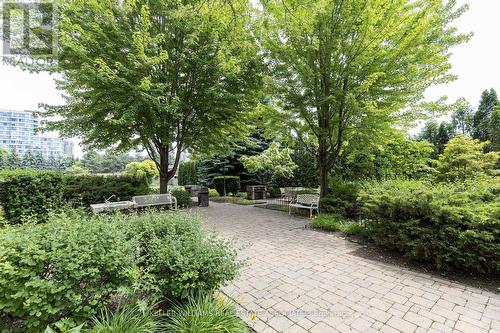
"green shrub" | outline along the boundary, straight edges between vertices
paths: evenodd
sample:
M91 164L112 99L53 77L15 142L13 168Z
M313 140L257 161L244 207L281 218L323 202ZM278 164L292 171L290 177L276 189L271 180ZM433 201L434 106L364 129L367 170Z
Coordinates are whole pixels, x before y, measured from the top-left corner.
M369 184L359 197L363 204L363 214L370 220L367 225L370 235L378 244L400 251L412 259L430 262L440 269L457 268L486 272L500 272L500 179L491 178L490 180L451 184L434 185L416 181L393 181Z
M148 184L151 184L153 180L159 177L159 172L157 166L155 162L151 160L145 160L141 162L135 161L130 163L126 165L125 169L125 173L130 176L137 178L146 178Z
M84 175L82 176L66 176L64 179L64 201L77 206L83 205L87 207L91 204L99 203L113 196L112 201L129 200L134 196L147 194L150 192L148 181L145 177L136 177L127 175L117 176L106 176Z
M7 171L0 172L0 203L3 207L4 215L8 222L14 224L21 223L26 220L33 220L41 222L46 220L50 211L61 207L63 194L63 179L61 174L56 172L24 170L17 170Z
M358 206L357 199L359 191L359 185L355 183L345 181L339 178L332 178L330 181L329 192L328 196L320 199L320 206L323 211L329 213L340 214L348 218L353 218L358 216Z
M268 197L273 198L277 198L281 197L281 192L279 188L277 187L267 187Z
M311 227L321 229L332 231L340 231L342 223L343 223L344 217L338 214L322 214L315 217L311 220L310 225Z
M341 225L341 231L346 235L358 235L366 237L370 237L365 226L360 223L351 221Z
M154 300L180 300L196 290L213 290L233 278L240 264L235 261L236 253L227 242L217 239L203 229L198 217L189 213L147 212L139 215L115 215L103 217L86 217L77 214L53 216L44 224L33 225L7 226L0 234L0 331L9 329L11 322L23 326L22 332L41 332L47 325L58 322L60 318L67 317L78 323L86 320L110 303L115 295L133 290Z
M144 292L154 293L157 298L175 300L184 298L194 290L211 290L219 287L222 283L232 280L240 264L235 261L236 253L226 241L220 240L205 231L202 226L198 216L185 212L173 214L166 212L161 214L145 213L134 218L129 232L140 240L140 246L143 250L139 265L142 271L141 279L144 283L141 287Z
M35 225L31 224L6 228L0 235L0 322L5 323L19 319L23 320L27 331L40 332L46 325L68 316L81 319L88 318L96 313L96 309L106 304L119 287L130 284L128 271L134 266L135 245L122 232L122 225L97 219L82 221L80 216L71 216L61 215L56 217L51 217L47 223Z
M219 192L215 189L209 189L209 197L218 197L220 196Z
M235 307L232 303L225 301L220 297L214 299L211 293L199 293L189 297L186 303L176 306L167 313L166 322L164 328L167 333L187 333L210 332L241 333L250 332L247 326L237 315Z
M317 188L304 188L297 191L296 190L296 194L319 194L319 189Z
M264 203L266 201L258 200L254 200L242 199L238 199L233 203L240 205L252 205L260 203Z
M224 180L225 178L226 190L225 192L227 196L231 193L234 194L238 193L240 188L240 177L238 176L217 176L213 178L213 184L218 193L222 195L224 194Z
M171 189L171 193L177 200L177 202L178 206L183 207L190 207L192 203L192 200L191 193L182 188Z

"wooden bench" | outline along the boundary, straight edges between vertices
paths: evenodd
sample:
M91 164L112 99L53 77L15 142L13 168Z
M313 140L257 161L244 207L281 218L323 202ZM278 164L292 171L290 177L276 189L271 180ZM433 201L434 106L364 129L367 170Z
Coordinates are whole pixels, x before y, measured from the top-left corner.
M294 208L298 208L309 209L310 213L310 218L312 218L312 214L315 209L319 215L319 202L320 196L316 194L297 194L296 197L292 201L289 206L289 215L291 215L292 206Z

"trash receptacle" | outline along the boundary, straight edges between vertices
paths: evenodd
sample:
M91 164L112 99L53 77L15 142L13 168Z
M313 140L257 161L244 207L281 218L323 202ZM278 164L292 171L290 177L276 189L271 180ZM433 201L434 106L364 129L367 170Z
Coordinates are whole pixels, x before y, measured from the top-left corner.
M208 207L209 205L209 191L208 187L200 187L198 191L198 206L201 207Z

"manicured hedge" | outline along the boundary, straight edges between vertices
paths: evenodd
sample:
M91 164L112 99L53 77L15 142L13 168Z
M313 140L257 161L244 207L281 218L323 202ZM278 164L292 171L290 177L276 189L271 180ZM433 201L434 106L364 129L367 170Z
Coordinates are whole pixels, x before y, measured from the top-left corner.
M0 172L0 204L2 205L5 217L10 223L15 224L30 220L33 221L45 221L49 212L53 210L61 207L64 189L63 178L60 173L47 171L18 170Z
M57 172L25 170L11 170L0 172L0 204L3 209L5 218L11 225L27 221L44 222L52 211L56 211L67 205L87 207L91 204L101 202L110 197L116 195L112 200L130 200L132 196L137 195L148 194L149 190L148 182L144 177L120 176L71 175L64 175Z
M113 176L81 175L83 176L66 176L64 179L64 192L63 197L66 203L70 203L75 206L82 206L87 207L91 204L102 202L107 198L114 196L111 200L114 201L129 200L136 195L144 195L149 193L149 186L146 177L136 177L127 175Z
M488 180L465 183L435 185L416 181L390 181L367 186L360 196L360 200L363 204L363 214L368 220L367 226L370 234L376 243L401 252L412 259L429 262L440 269L457 268L474 271L500 273L500 178L492 178Z
M0 234L0 331L11 331L14 325L21 332L43 332L45 327L63 318L69 318L78 323L84 322L109 304L125 296L146 297L148 303L179 301L197 290L211 291L233 278L240 264L235 261L236 253L227 242L219 240L204 230L197 216L187 213L145 213L138 215L120 215L93 217L72 213L64 215L52 215L46 223L15 226L7 226Z
M213 178L213 185L219 194L223 195L224 193L224 180L225 178L226 189L226 193L228 196L231 192L231 194L235 195L239 192L240 188L240 177L238 176L217 176Z

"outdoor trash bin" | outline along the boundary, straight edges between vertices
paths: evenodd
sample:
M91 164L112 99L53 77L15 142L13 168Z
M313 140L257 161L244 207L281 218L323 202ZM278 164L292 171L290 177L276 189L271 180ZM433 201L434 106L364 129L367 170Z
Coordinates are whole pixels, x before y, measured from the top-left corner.
M209 191L208 187L200 187L198 191L198 206L201 207L208 207L209 205Z

